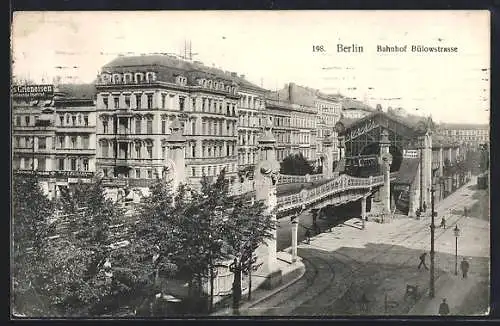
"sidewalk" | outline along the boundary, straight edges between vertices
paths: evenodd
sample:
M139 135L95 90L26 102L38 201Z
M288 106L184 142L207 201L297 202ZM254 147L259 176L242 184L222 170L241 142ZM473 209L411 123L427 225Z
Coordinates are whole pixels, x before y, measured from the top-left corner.
M278 268L282 273L282 280L281 285L273 289L266 289L263 287L268 273L264 265L252 274L252 296L251 301L248 301L248 289L245 289L242 294L242 298L239 311L237 312L232 309L232 298L230 294L221 300L222 307L220 307L210 316L226 316L249 315L248 311L249 311L251 307L268 298L299 280L305 274L305 267L300 257L297 257L297 261L293 263L291 254L283 251L277 253L277 258ZM263 255L262 259L265 260L267 257Z
M472 275L465 279L461 279L461 275L456 276L448 273L440 277L436 283L435 288L435 297L431 298L426 294L409 312L410 315L438 315L439 306L445 297L450 309L450 315L459 315L463 314L460 308L465 304L467 304L467 299L469 295L482 279L478 276Z

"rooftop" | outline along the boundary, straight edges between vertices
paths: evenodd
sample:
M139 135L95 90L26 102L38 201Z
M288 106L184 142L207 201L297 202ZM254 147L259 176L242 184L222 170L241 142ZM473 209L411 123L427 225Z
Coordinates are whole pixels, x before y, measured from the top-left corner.
M440 129L449 129L464 130L485 129L489 129L489 124L477 124L457 123L442 123L439 125Z
M192 78L200 77L194 73L199 72L204 73L209 75L213 78L217 78L236 83L241 86L260 91L267 91L267 90L245 79L243 75L238 75L237 73L225 71L221 69L213 67L209 67L198 61L187 61L171 55L153 54L147 54L149 55L133 56L120 56L114 59L102 67L102 72L107 72L124 71L124 68L137 67L154 69L155 68L172 69L178 71L183 71L194 74ZM159 80L166 79L170 79L169 76L161 75Z
M93 100L97 93L96 89L94 84L60 84L55 87L55 95L60 99L64 100L68 99L81 100Z

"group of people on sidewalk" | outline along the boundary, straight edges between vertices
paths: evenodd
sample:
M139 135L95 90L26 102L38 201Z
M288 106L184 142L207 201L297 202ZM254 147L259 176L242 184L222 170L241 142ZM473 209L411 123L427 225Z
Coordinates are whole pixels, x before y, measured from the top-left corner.
M469 269L470 266L468 261L467 261L465 257L464 257L460 264L460 266L462 273L462 278L467 278L467 276ZM428 270L428 268L425 261L426 261L427 252L423 252L419 257L420 262L417 268L420 269L422 265L425 269L426 270Z
M450 311L446 298L443 298L438 311L439 315L447 315L451 312ZM460 268L462 273L462 278L467 278L468 273L470 265L469 264L465 257L464 257L460 264ZM418 268L419 270L422 266L427 270L429 269L428 268L425 262L425 260L427 255L426 251L419 256L420 261Z

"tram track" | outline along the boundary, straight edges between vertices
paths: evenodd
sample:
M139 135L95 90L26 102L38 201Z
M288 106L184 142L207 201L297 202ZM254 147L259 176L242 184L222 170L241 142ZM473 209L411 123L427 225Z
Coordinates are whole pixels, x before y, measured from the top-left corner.
M270 297L249 308L261 315L331 315L331 309L356 283L355 275L364 269L369 263L376 264L380 257L389 255L394 249L403 244L407 247L417 244L421 244L430 234L424 231L431 226L425 220L425 224L415 230L411 229L414 225L404 230L403 234L398 236L387 249L371 257L371 253L355 258L339 252L329 252L325 254L314 252L314 256L308 253L316 248L312 247L299 246L298 252L306 268L306 272L300 280ZM457 195L444 205L436 210L442 214L451 208L463 203L463 197ZM411 260L418 262L416 257L409 257L390 267L397 270L404 266L412 266ZM439 239L449 229L441 230L436 227L435 239ZM466 216L460 216L452 222L448 220L449 225L458 223ZM352 276L353 281L345 283L348 274ZM324 251L328 248L319 248ZM440 277L437 274L436 281Z

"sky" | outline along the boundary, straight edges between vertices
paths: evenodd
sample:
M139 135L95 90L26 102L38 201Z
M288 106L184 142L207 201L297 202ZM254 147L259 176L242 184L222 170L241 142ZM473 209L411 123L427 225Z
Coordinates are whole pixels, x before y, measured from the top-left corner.
M364 101L373 106L380 104L384 107L401 107L411 114L430 115L438 122L473 123L489 123L490 69L490 17L488 11L391 11L174 11L98 12L15 12L12 27L12 42L13 74L20 79L25 78L37 83L50 82L54 76L61 76L67 82L93 82L101 67L119 55L137 55L151 53L184 54L185 41L190 40L194 59L208 65L245 75L248 80L267 89L276 90L291 82L329 93L338 93ZM418 53L410 51L411 45L457 47L457 53ZM391 53L377 52L377 46L407 46L407 52ZM362 46L363 52L337 52L338 44ZM314 45L323 45L324 52L313 52Z

